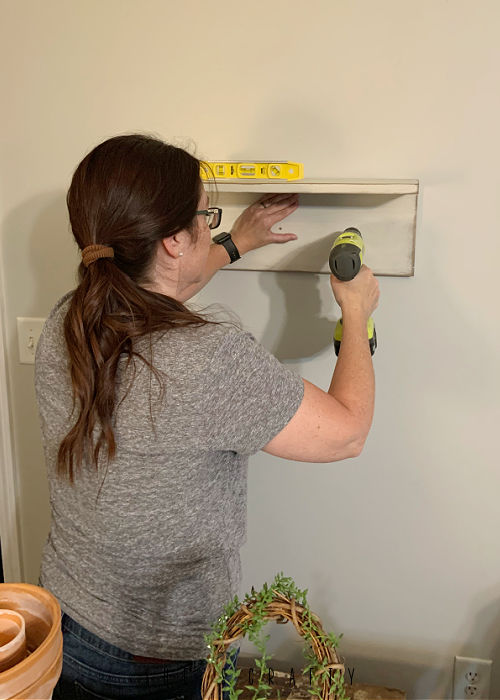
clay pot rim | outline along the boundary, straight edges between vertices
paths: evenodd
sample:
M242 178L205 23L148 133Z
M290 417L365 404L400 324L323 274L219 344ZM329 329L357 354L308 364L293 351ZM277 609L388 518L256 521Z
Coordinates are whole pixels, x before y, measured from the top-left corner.
M11 677L18 676L38 661L39 656L45 653L46 648L50 646L59 633L62 638L61 625L61 613L59 605L52 595L42 587L30 584L22 583L7 583L5 584L0 584L0 591L4 591L11 590L18 593L29 593L33 595L37 598L43 598L54 618L54 622L48 634L39 647L29 654L25 659L15 666L2 672L1 676L2 682L8 682Z
M25 621L23 616L15 610L0 608L0 617L13 615L20 623L18 631L16 635L8 642L6 644L0 645L0 654L5 654L10 651L11 648L19 645L20 641L25 640Z

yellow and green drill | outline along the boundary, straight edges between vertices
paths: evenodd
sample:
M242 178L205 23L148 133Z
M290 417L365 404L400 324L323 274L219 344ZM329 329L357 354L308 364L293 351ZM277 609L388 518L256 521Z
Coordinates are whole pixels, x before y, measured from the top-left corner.
M341 281L350 281L357 275L363 263L364 249L365 251L363 239L359 230L353 227L349 227L336 238L331 249L329 257L329 264L332 274ZM367 328L369 344L371 355L373 355L377 346L377 339L375 326L372 318L370 317L367 324ZM342 318L340 318L336 326L334 334L334 347L336 355L338 356L342 339Z

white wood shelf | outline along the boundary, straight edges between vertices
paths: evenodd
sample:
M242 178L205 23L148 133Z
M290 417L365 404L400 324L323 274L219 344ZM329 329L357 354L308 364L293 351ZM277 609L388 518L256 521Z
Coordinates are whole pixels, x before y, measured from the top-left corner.
M291 181L239 179L224 179L216 180L217 190L223 192L257 192L261 193L270 192L313 193L324 194L414 194L418 193L418 180L407 180L401 179L395 180L373 179L318 179L306 179Z
M246 207L266 193L299 193L299 207L291 216L273 227L274 232L294 232L299 239L284 245L270 245L248 253L227 269L293 271L329 274L328 255L336 234L351 226L358 228L363 235L366 249L365 262L377 275L413 276L414 268L417 201L419 189L419 180L359 179L311 179L292 181L258 180L216 180L217 203L223 210L221 230L230 230L234 221Z

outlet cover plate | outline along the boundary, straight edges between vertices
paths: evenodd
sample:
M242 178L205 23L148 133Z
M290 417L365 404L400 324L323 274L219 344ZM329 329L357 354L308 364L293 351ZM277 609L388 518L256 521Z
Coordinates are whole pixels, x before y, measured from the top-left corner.
M490 696L490 685L492 661L487 659L455 656L453 692L453 700L468 700L473 697L476 700L488 700Z

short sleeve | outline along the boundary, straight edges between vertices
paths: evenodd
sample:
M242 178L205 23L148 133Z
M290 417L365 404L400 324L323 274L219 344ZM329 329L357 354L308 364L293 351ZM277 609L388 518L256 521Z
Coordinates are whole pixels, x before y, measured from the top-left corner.
M240 332L229 332L222 340L211 360L206 378L204 399L208 441L211 449L228 450L246 455L255 454L284 428L296 412L303 398L304 390L302 378L281 363L248 333Z

